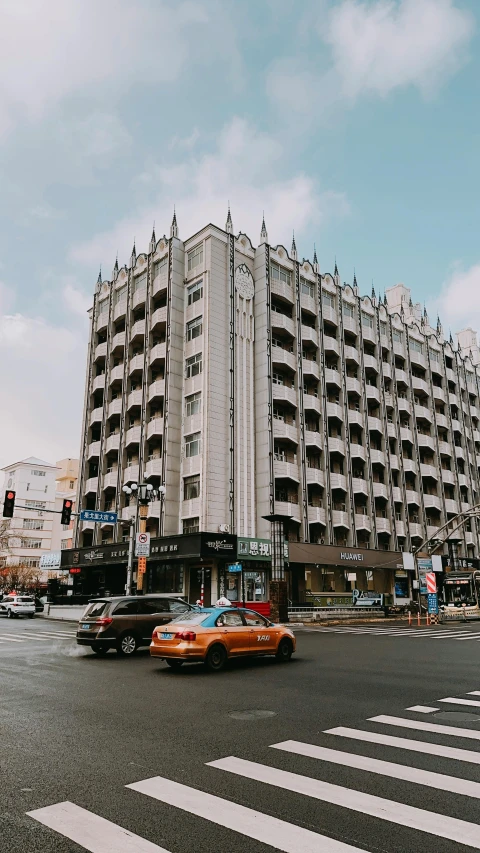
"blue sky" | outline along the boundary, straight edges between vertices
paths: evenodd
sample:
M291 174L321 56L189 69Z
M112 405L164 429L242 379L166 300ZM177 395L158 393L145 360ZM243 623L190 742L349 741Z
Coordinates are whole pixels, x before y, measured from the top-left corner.
M433 314L439 309L445 328L480 327L479 167L480 133L480 7L476 0L190 0L48 0L7 0L0 8L0 30L8 35L0 57L2 88L0 92L0 336L2 401L9 416L0 420L0 465L31 454L51 460L78 454L83 397L87 334L86 314L100 263L108 279L118 250L120 263L128 261L134 236L138 251L147 247L154 219L158 234L168 231L174 203L182 237L211 220L223 226L229 199L235 228L257 240L264 209L270 241L290 246L293 228L300 256L311 257L315 241L322 271L332 270L336 256L343 281L352 281L354 267L361 290L382 289L402 280Z

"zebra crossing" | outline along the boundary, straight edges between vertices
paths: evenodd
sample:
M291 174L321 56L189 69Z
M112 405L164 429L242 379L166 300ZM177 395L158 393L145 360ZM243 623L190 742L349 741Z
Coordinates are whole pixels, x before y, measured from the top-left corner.
M391 627L387 628L367 626L316 626L301 628L302 633L329 633L377 636L396 637L406 637L416 639L467 641L480 641L480 631L469 627L458 629L453 628L423 627Z
M451 850L469 848L480 851L480 824L455 816L467 812L464 804L460 809L455 797L478 802L480 798L480 781L468 778L467 767L480 767L480 729L470 727L475 721L464 726L446 725L435 721L435 715L447 706L469 708L480 707L480 690L473 690L461 696L450 696L434 700L431 705L415 705L405 709L405 716L379 715L369 718L358 728L339 726L323 730L319 736L320 743L309 743L292 739L268 745L272 761L262 763L231 755L206 762L205 766L219 772L218 787L228 792L228 778L232 776L246 780L254 787L254 803L261 803L262 789L278 789L307 798L310 803L330 804L366 819L373 819L408 833L404 848L397 845L401 835L396 835L397 849L411 853L411 830L422 833L416 849L424 849L428 840L444 839L452 843ZM308 826L302 826L235 801L162 776L153 776L124 786L132 793L132 814L138 805L138 795L152 802L158 836L165 841L165 828L172 815L161 810L166 806L178 809L178 821L183 813L237 833L242 837L285 853L366 853L379 850L375 843L359 846L332 836L339 833L339 824L329 825L324 810L310 806L311 821ZM146 839L96 813L67 800L26 812L27 816L92 853L172 853L151 839ZM413 802L429 803L429 796L418 791L420 786L448 796L446 808L433 811L403 802L409 796L398 794L400 800L389 797L389 784L394 794L398 791L398 782L413 786ZM319 778L330 767L347 768L355 773L346 786ZM275 758L284 755L304 763L292 770L275 766ZM372 777L383 781L380 795L364 791ZM424 767L430 756L442 760L442 772ZM199 839L205 831L205 823L199 822L195 838ZM467 749L461 741L477 741L478 749ZM423 755L418 768L411 759L414 752ZM390 732L404 729L412 733L412 738ZM380 751L378 757L372 756L372 746ZM312 775L304 774L305 761ZM352 743L356 744L356 751L348 751ZM175 853L181 850L175 842ZM424 719L430 713L432 721Z
M43 630L31 629L31 630L19 628L14 631L2 630L3 626L0 626L0 645L4 645L9 643L14 644L20 644L32 642L38 643L42 643L50 641L65 641L72 640L76 635L75 631L61 630Z

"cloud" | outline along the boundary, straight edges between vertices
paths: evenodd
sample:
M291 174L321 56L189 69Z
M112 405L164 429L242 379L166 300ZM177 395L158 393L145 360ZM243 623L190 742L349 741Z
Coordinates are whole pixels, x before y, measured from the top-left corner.
M327 107L339 102L351 103L368 94L384 97L399 88L416 87L424 97L430 96L465 61L467 45L474 32L474 18L468 11L458 8L453 0L380 0L367 3L360 0L344 0L317 19L316 29L319 39L317 58L323 59L322 42L330 51L327 67L321 70L294 57L288 57L274 64L267 77L267 93L276 101L302 112L307 112L319 106Z
M432 316L438 313L446 331L450 328L455 332L468 327L480 330L480 262L465 270L458 265L443 285L439 297L431 305Z
M209 222L224 226L228 199L230 201L235 230L246 231L254 242L258 241L262 214L264 209L270 240L290 245L293 228L298 234L309 225L321 226L327 218L349 214L349 203L344 193L331 190L320 190L314 181L302 172L289 176L284 175L283 150L277 139L256 129L244 119L235 116L223 129L219 136L216 152L197 157L192 154L186 161L174 164L161 164L149 173L149 180L154 183L156 200L117 223L112 230L99 234L86 242L71 247L70 258L75 262L90 265L113 263L118 248L121 262L129 257L134 235L137 239L137 251L148 244L153 220L157 222L157 233L168 231L175 203L181 236L188 237Z
M83 384L85 372L85 358L87 339L87 323L75 329L54 325L41 318L30 317L21 313L9 314L5 313L0 316L0 355L4 364L8 358L9 369L2 373L3 417L0 424L0 466L31 455L53 461L64 456L77 456L79 450Z
M63 300L68 310L84 318L87 312L91 307L93 302L93 294L89 297L71 283L69 281L65 286L63 292Z
M239 74L239 61L235 45L233 25L229 25L223 4L211 0L207 3L190 0L143 0L139 3L123 0L49 0L47 9L40 0L4 0L0 6L0 30L4 35L0 57L0 135L24 120L35 121L40 119L68 96L83 94L93 101L118 99L137 84L160 85L176 80L187 64L211 62L212 55L234 67ZM225 27L227 37L223 40L220 35Z

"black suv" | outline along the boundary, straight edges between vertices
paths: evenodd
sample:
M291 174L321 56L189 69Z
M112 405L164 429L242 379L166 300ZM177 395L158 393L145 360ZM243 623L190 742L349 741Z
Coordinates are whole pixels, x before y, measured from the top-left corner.
M120 596L98 599L89 603L78 625L76 637L79 645L89 646L97 655L103 655L113 648L121 655L133 655L140 646L149 646L154 628L167 623L182 614L195 609L180 596L169 594L151 594L144 596Z

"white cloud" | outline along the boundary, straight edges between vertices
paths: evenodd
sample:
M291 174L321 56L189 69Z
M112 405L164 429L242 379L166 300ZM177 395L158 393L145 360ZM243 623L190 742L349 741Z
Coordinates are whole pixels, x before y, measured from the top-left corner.
M92 307L93 299L93 294L88 296L76 287L70 282L65 284L63 292L63 299L66 306L70 311L77 315L84 317L89 309Z
M71 247L71 260L90 265L113 263L118 248L121 263L129 257L134 235L137 239L137 252L147 246L153 220L157 222L157 234L168 231L175 203L181 236L187 237L210 221L224 227L228 199L231 206L235 231L246 231L254 243L258 241L263 209L271 241L290 245L293 228L298 234L309 225L320 226L328 217L346 215L350 209L344 193L329 190L321 191L310 177L301 172L288 177L284 174L282 145L273 137L258 131L243 119L236 117L220 133L216 152L197 158L193 156L178 165L159 165L148 175L156 187L156 201L119 222L112 230L97 235L85 243Z
M480 330L480 262L465 270L458 266L454 270L443 286L439 296L431 305L432 316L438 313L446 331L450 328L455 332L468 327Z
M223 27L229 27L228 20L221 3L213 2L150 0L134 3L129 0L49 0L47 6L39 0L4 0L0 6L0 30L4 36L0 58L0 134L24 119L38 120L70 94L87 95L92 101L103 98L116 100L136 84L159 84L173 82L187 65L197 60L209 63L215 46L215 57L228 62L238 74L239 61L234 42L233 25L224 39L220 38Z
M474 20L470 13L457 7L454 0L379 0L367 3L361 0L343 0L318 18L317 31L321 42L327 45L331 54L326 70L314 70L296 57L285 58L273 65L267 77L267 92L276 102L306 113L320 106L324 108L340 101L353 102L362 95L373 94L384 97L394 90L411 86L418 88L424 96L430 96L465 61L468 42L474 33Z
M82 396L87 338L87 324L77 330L53 325L41 318L33 318L20 313L4 314L0 318L0 356L4 364L8 361L9 369L2 372L2 418L0 424L0 466L30 455L54 461L65 456L78 456L80 439Z

